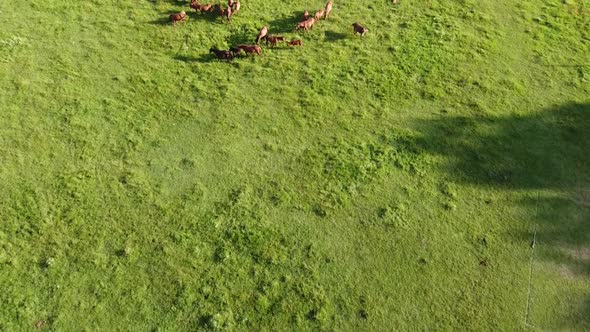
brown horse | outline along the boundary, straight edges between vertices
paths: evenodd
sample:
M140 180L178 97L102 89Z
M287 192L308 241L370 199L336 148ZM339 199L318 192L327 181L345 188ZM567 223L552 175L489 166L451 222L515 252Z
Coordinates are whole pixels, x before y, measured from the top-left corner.
M210 53L214 53L219 60L227 60L228 62L232 60L233 58L233 56L231 52L227 50L221 50L214 48L210 48Z
M323 9L319 11L318 11L314 14L314 18L317 20L318 20L323 16L325 11Z
M294 46L298 45L299 46L303 46L302 40L292 40L286 45L290 46Z
M195 11L201 12L201 13L210 11L212 6L211 4L206 4L204 5L200 4L196 1L192 1L190 5L191 8L195 9Z
M233 14L237 13L240 9L240 2L241 1L237 0L233 3Z
M225 10L225 15L228 21L232 20L231 19L232 13L233 15L232 11L232 7L231 6L229 7Z
M296 30L298 30L302 28L305 30L303 31L307 31L312 28L315 22L315 18L310 18L302 22L297 23Z
M203 12L210 12L212 7L212 4L207 4L205 5L200 5L200 11Z
M306 20L310 18L310 15L308 11L306 10L303 15L303 20Z
M355 33L359 33L363 38L367 31L368 33L368 29L363 27L357 22L353 23L352 25Z
M186 14L183 10L182 12L174 14L171 14L169 17L170 22L174 23L173 24L177 22L186 20Z
M237 47L241 49L247 54L256 54L260 55L261 53L261 47L258 45L238 45Z
M327 19L332 9L332 4L333 6L332 0L331 0L329 1L328 1L325 7L325 18Z
M260 31L257 36L255 42L257 44L259 44L259 41L263 38L268 34L268 29L265 25Z
M268 36L266 39L266 45L271 44L271 47L275 47L278 42L285 42L285 38L281 36Z

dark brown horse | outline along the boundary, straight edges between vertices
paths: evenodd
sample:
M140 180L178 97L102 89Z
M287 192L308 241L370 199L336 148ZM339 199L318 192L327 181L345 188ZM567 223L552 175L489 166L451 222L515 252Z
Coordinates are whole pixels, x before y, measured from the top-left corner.
M303 46L302 40L292 40L286 45L290 46L294 46L298 45L299 46Z
M231 52L227 50L221 50L214 48L210 48L210 53L214 53L219 60L225 60L229 62L230 61L233 59L233 56Z
M363 27L357 22L353 23L352 25L355 33L359 33L361 36L362 38L368 31L368 29Z
M224 8L220 5L219 4L215 4L210 11L212 12L216 12L219 16L226 16Z
M201 4L198 1L194 0L192 0L190 3L190 8L195 9L197 11L201 11L200 6L201 8Z

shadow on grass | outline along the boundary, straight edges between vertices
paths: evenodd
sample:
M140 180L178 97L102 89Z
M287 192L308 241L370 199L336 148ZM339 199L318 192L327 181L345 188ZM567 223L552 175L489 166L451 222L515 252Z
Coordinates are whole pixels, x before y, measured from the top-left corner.
M298 11L287 17L282 17L269 22L269 33L274 35L278 34L282 34L291 32L295 32L295 30L297 23L303 21L303 11Z
M197 12L191 9L190 14L188 11L187 14L191 20L205 20L210 22L214 22L220 19L219 14L218 13L214 13L206 12L205 13ZM225 18L222 18L224 23L226 22Z
M195 62L204 63L208 63L214 61L218 60L217 59L213 54L203 54L201 55L196 57L184 55L177 55L173 57L175 60L184 62L189 63Z
M155 25L161 25L163 26L168 25L172 26L173 25L170 21L168 16L162 16L161 18L147 22L150 24Z
M189 7L190 3L190 0L165 0L165 2L168 2L176 6L184 6ZM162 0L146 0L149 2L153 4L157 4L157 3Z
M567 189L576 183L576 177L589 175L581 170L580 165L590 165L590 104L569 104L545 110L533 116L517 116L503 117L485 116L477 118L469 117L446 117L431 121L422 121L418 126L424 133L422 145L433 154L452 155L454 162L446 166L448 172L459 181L489 186L498 186L517 189L523 188L530 189Z
M228 39L227 40L228 45L233 46L244 44L250 45L255 43L257 32L253 31L245 30L241 30L243 31L236 32L230 35Z
M286 42L284 43L279 43L274 47L273 47L268 46L267 48L265 44L265 50L268 51L274 52L275 51L289 51L293 49L293 47L291 47L287 46Z
M339 32L331 31L325 31L324 34L326 40L329 41L336 41L345 39L349 36L347 34Z
M532 240L534 231L541 247L535 251L538 259L553 263L561 276L566 279L582 280L590 277L590 103L570 103L549 108L532 115L490 116L473 117L447 116L434 120L424 120L417 123L422 135L414 144L427 153L444 156L450 161L442 167L452 180L471 185L517 191L539 192L516 202L530 211L531 219L522 221L531 225L517 228L520 233L514 234L516 240L528 244ZM576 326L590 326L590 315L579 315L581 321L574 322Z

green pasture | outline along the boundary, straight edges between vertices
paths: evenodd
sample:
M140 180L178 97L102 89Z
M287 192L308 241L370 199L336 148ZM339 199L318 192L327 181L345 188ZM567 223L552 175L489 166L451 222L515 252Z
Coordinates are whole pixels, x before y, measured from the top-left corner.
M293 31L303 12L324 8L323 0L290 1L245 0L231 22L189 10L188 2L156 0L4 0L0 2L0 331L175 331L208 330L249 331L441 331L590 330L590 2L586 0L432 0L368 1L335 0L331 18L319 21L309 33ZM304 47L263 47L262 55L238 58L230 63L217 61L208 49L251 43L264 24L272 34L303 40ZM186 23L168 24L168 14L183 10L190 14ZM351 23L358 22L370 30L364 38L354 35Z

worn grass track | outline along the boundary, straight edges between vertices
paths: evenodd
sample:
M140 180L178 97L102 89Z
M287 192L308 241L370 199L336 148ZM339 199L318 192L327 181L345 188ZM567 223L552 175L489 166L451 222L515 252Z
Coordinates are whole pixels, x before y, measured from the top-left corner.
M473 0L377 2L335 1L332 16L305 34L292 31L298 15L324 7L324 2L245 1L231 23L191 12L187 23L167 25L168 14L189 8L185 1L1 1L0 7L0 330L97 330L288 330L518 330L524 327L533 232L537 230L529 322L540 329L586 330L590 328L590 8L587 0L477 1ZM229 64L214 60L208 48L252 42L260 26L268 25L271 33L304 40L304 48L263 48L263 56L238 59ZM357 20L370 30L364 39L353 34L351 24Z

